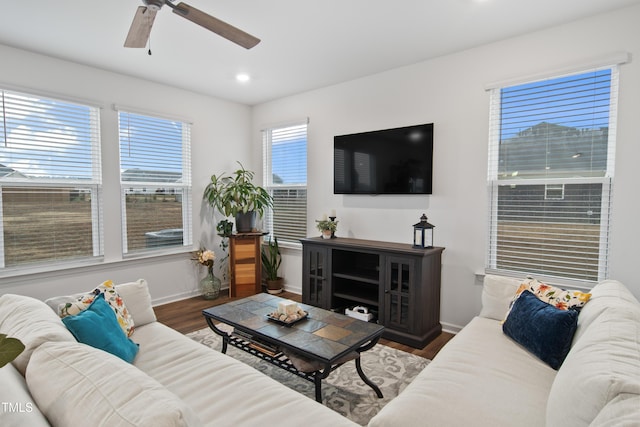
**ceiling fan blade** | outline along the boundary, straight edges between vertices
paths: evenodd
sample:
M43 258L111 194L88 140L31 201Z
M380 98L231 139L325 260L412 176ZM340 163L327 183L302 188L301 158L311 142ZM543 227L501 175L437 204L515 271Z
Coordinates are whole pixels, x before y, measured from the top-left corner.
M157 11L145 6L139 6L136 12L128 34L123 47L134 48L143 48L146 46Z
M221 36L247 49L253 48L261 40L229 24L203 12L182 2L173 7L173 12Z

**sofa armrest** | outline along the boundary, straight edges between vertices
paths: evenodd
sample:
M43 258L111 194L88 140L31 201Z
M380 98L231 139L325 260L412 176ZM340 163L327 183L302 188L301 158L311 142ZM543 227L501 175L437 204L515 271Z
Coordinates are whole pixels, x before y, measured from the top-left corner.
M498 320L504 320L509 308L509 304L516 292L522 280L517 278L492 275L486 275L484 279L482 297L482 310L478 316Z
M29 391L24 377L9 363L0 369L0 397L0 425L5 426L18 426L41 427L50 426L47 420L43 415L34 401Z

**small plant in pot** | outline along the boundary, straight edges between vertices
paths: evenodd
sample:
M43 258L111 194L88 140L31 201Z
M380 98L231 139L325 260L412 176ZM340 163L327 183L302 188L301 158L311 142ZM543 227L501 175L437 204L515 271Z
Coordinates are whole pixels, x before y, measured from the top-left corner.
M210 182L205 188L203 198L214 208L227 217L235 217L237 231L242 233L255 231L256 215L262 217L267 209L273 206L273 200L270 194L262 187L253 184L254 172L247 170L238 162L240 168L231 175L211 175Z
M282 259L278 244L277 238L275 236L272 240L271 237L265 245L263 245L261 253L262 265L268 293L275 294L282 292L284 279L278 276L278 270L281 264Z
M337 228L338 221L333 221L326 219L316 220L316 225L318 230L322 233L321 237L327 239L335 237L335 232Z

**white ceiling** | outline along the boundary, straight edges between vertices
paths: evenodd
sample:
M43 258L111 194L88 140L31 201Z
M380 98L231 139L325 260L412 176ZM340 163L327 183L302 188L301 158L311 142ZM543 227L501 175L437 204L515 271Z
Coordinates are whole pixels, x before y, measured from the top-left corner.
M376 73L607 11L638 3L640 0L267 0L186 0L187 3L260 38L262 42L249 51L176 15L166 6L159 11L151 33L151 56L143 49L126 49L123 43L137 7L142 4L142 0L3 0L0 6L0 44L7 45L158 82L250 105ZM253 79L243 84L234 81L238 72L248 72Z

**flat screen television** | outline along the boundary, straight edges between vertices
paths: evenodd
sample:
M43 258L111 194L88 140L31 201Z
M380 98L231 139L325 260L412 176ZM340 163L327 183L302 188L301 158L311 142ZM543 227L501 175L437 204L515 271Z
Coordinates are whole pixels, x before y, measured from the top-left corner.
M334 137L334 194L372 194L376 195L393 194L432 194L433 123L337 136Z

